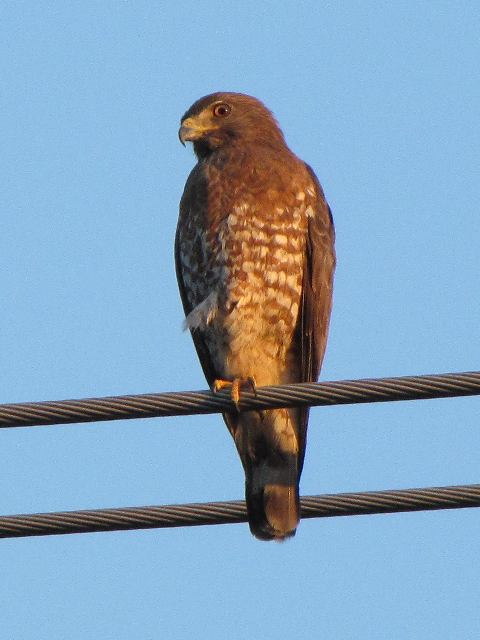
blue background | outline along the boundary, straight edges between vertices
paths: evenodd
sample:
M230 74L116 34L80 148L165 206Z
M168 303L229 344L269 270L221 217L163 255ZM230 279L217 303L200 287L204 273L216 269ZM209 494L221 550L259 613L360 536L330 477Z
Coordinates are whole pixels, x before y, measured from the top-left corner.
M322 379L479 370L480 38L480 8L478 2L246 2L3 2L0 8L0 172L0 402L9 402L206 388L189 335L181 331L182 312L174 276L173 243L179 197L195 158L177 142L178 119L196 98L216 90L244 91L260 98L274 111L293 150L315 168L333 209L337 230L338 264L331 335ZM245 525L109 533L0 541L0 637L7 639L291 638L390 639L478 638L479 627L480 510L453 511L303 521L294 540L281 545L254 541ZM102 507L233 499L243 496L243 473L231 440L219 416L192 417L5 430L0 432L0 511L5 514ZM478 398L313 409L302 487L303 494L480 482Z

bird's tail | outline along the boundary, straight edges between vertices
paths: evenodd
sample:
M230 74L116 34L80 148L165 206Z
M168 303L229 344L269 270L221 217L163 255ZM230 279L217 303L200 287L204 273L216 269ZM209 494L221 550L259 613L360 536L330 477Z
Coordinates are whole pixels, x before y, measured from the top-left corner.
M299 521L299 462L297 433L293 425L292 410L280 409L271 411L243 413L239 415L235 440L244 465L246 478L246 500L250 530L255 537L264 540L283 540L294 535Z
M246 500L250 530L255 537L264 540L270 540L274 539L280 541L295 535L299 519L299 494L298 483L290 478L289 461L281 471L279 467L269 467L265 465L253 468L252 473L246 477ZM285 476L283 482L280 475Z

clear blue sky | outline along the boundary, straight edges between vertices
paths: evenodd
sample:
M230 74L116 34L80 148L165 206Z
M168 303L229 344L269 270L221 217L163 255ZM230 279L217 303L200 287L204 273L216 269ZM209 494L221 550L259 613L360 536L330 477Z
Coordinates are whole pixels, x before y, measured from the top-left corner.
M0 402L7 402L206 388L189 336L181 331L182 313L174 275L172 248L180 195L195 158L177 140L178 119L195 99L214 90L244 91L259 97L275 112L294 151L316 168L336 218L338 262L331 336L322 379L479 370L480 10L478 2L132 2L4 2L0 8L0 210ZM480 626L480 509L303 521L294 540L279 546L252 540L246 525L108 533L0 541L1 640L208 638L436 639L477 638ZM0 510L3 514L242 498L244 473L219 415L155 420L1 430ZM303 494L480 482L479 399L464 399L313 409L302 486Z

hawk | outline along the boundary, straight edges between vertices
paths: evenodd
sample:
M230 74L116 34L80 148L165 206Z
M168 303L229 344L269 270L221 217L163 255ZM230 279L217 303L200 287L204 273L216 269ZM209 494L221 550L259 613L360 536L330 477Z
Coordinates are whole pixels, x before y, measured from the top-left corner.
M335 263L333 219L321 187L313 171L290 150L272 113L258 99L238 93L215 93L197 100L182 117L179 137L182 144L191 140L198 161L187 180L181 201L175 244L175 258L178 283L186 316L185 325L190 330L207 381L214 390L231 385L232 400L238 405L241 389L245 386L284 384L317 380L327 341ZM246 480L245 492L250 530L260 540L281 540L294 535L299 521L299 482L305 453L308 407L225 413L223 417L233 438L244 468Z

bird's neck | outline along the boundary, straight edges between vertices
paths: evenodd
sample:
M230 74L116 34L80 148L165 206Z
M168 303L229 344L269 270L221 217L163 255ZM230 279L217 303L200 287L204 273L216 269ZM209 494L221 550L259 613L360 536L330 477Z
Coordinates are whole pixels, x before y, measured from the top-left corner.
M212 147L205 141L194 141L194 150L199 161L206 161L219 167L232 163L239 164L249 164L251 159L258 158L265 158L269 157L273 160L285 159L293 155L284 142L283 138L264 138L260 137L257 139L231 139L228 144Z

